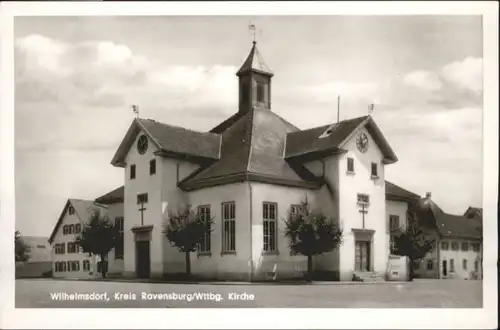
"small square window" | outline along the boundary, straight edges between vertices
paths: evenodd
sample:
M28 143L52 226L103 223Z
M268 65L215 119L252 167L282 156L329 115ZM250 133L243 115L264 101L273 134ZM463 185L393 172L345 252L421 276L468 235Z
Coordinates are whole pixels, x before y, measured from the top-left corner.
M462 251L467 252L469 247L467 242L463 242L461 245L461 249Z
M365 194L358 194L357 196L357 200L358 204L369 204L369 195Z
M347 157L347 171L350 173L354 173L354 159L349 157L348 159Z
M150 175L154 175L156 172L156 159L152 159L151 161L150 159Z
M458 242L452 242L451 245L451 250L453 251L457 251L459 250L459 246Z
M131 180L136 178L136 165L134 164L130 166L130 178Z
M371 163L371 175L372 177L377 178L378 176L378 168L377 163Z
M141 193L143 194L138 194L137 197L137 204L144 204L148 203L148 194L146 193Z

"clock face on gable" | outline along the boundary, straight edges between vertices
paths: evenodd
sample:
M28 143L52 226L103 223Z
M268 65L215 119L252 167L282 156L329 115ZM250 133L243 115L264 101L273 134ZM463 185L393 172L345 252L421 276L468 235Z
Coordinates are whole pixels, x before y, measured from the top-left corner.
M137 143L137 147L139 154L143 155L147 150L148 146L148 140L146 136L145 135L141 135L143 136L140 136Z
M367 135L365 133L361 133L357 136L356 143L357 147L360 152L364 153L368 150L369 142Z

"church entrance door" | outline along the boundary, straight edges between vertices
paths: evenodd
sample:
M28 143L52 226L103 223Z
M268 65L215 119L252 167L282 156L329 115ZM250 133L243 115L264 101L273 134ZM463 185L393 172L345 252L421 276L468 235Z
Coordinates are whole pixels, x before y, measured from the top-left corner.
M370 271L370 242L368 241L356 241L355 244L355 271L362 272L366 272Z
M150 241L136 241L136 276L139 278L150 278Z

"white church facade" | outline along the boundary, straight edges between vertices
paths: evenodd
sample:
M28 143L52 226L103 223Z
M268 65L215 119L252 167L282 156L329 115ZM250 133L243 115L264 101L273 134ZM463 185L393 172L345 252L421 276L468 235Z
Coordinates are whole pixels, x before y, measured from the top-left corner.
M397 162L397 157L371 116L354 118L302 131L272 111L271 84L273 72L264 64L255 43L239 72L239 104L237 112L209 132L200 132L140 118L134 119L111 161L112 165L123 169L124 186L92 201L92 207L102 208L110 219L121 226L124 239L124 248L113 249L109 257L110 271L122 276L148 278L176 276L185 273L185 256L169 243L163 232L169 213L187 205L214 218L213 231L205 239L199 250L191 254L191 271L194 276L210 279L255 281L265 280L270 271L279 279L302 277L307 267L306 257L291 254L284 232L286 219L306 197L313 209L323 212L343 229L343 242L336 250L314 258L314 269L327 279L350 281L355 273L385 278L390 254L390 227L396 223L405 226L409 200L417 196L385 180L386 166ZM56 225L51 240L53 247L66 242L61 231L62 225ZM81 276L96 276L96 272L82 272ZM64 272L55 271L54 275L66 276ZM54 268L60 258L54 257Z

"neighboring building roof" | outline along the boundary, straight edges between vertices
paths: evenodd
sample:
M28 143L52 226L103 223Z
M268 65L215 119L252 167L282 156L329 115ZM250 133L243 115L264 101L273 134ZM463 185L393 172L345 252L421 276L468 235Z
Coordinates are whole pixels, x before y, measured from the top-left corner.
M100 204L109 205L107 204L123 203L124 199L124 186L122 186L106 194L95 199L95 202Z
M300 131L293 132L287 135L286 148L286 159L311 159L341 152L344 146L349 140L360 128L365 127L372 136L380 149L384 157L384 164L390 164L399 160L386 140L378 127L370 116L364 116L342 121L337 123Z
M75 213L81 222L86 223L89 219L93 211L106 212L108 207L95 203L94 201L77 199L68 199L54 228L51 234L49 239L49 243L53 243L52 242L58 230L61 225L65 215L70 205L74 207Z
M386 180L385 183L386 200L400 201L413 202L417 202L420 198L420 196L414 193L404 189Z
M444 212L439 206L430 199L424 198L422 201L421 205L424 211L428 211L433 218L437 229L440 234L445 237L460 238L467 238L478 239L482 238L482 226L477 221L472 221L463 215L455 215Z
M254 71L271 77L274 75L270 69L265 63L256 46L256 42L254 40L253 46L247 58L237 73L238 76L246 72L250 71Z
M260 108L255 108L240 116L226 127L220 127L217 131L221 131L222 142L220 159L214 163L197 171L178 184L183 190L191 190L209 186L249 180L285 185L309 188L316 188L320 186L316 177L300 165L287 162L284 158L285 141L287 134L298 129L268 109Z
M200 132L158 122L151 119L144 119L136 118L132 123L113 158L111 162L114 166L118 166L123 167L126 155L134 142L139 132L144 131L158 148L158 155L189 159L196 162L201 162L209 160L218 160L221 141L219 135L208 132Z

